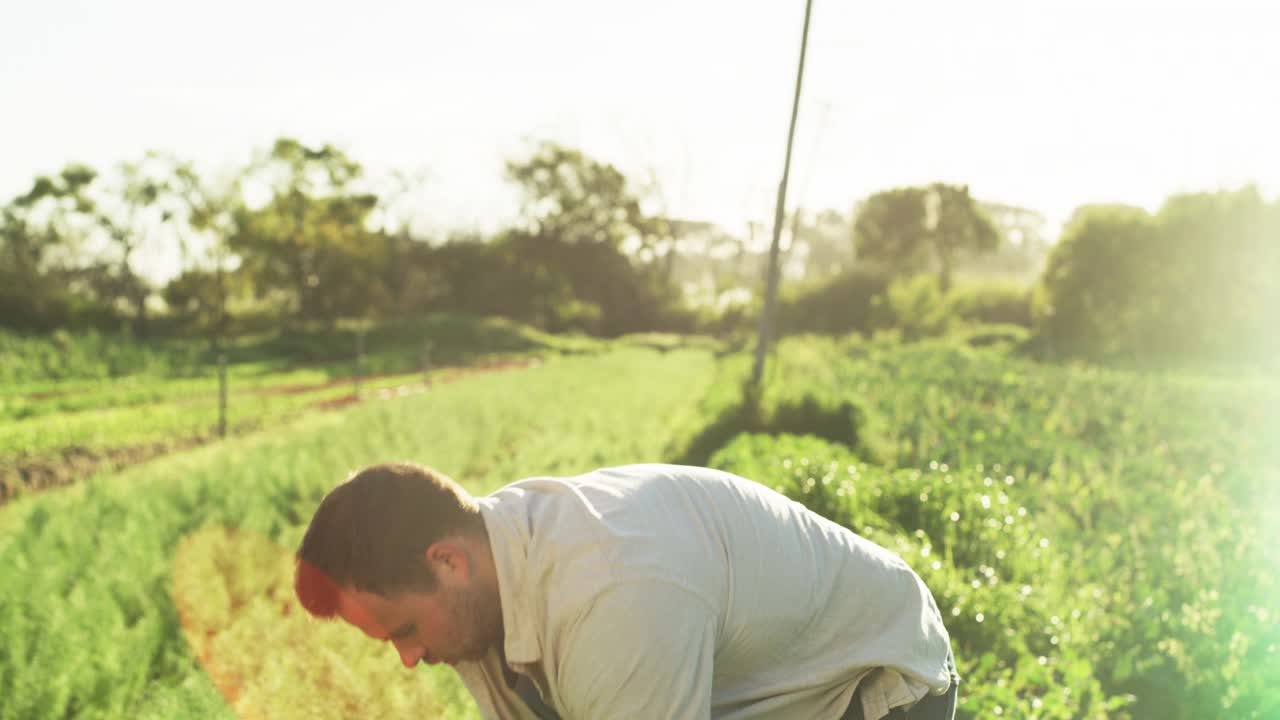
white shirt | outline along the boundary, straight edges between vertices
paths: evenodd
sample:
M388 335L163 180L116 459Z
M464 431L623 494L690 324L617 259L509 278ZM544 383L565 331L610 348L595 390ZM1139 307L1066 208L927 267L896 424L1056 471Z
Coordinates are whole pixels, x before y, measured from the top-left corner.
M564 478L534 478L516 482L478 500L494 555L504 622L506 663L531 677L546 702L565 720L617 718L793 718L836 719L845 711L860 681L866 719L877 720L893 708L949 688L949 638L930 592L900 557L759 484L721 471L672 465L633 465ZM482 662L458 664L458 671L487 718L534 718L533 714L505 683L496 649Z

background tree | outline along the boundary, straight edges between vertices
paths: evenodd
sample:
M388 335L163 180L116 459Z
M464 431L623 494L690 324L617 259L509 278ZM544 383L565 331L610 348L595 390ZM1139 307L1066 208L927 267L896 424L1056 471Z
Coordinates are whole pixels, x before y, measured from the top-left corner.
M971 197L967 186L958 186L936 183L928 187L925 197L927 214L925 243L931 248L938 269L939 285L942 293L946 294L952 286L956 258L961 253L990 253L998 248L1000 239L998 231L979 204Z
M237 220L241 203L241 176L238 172L218 181L202 179L188 166L184 166L174 189L184 205L186 219L183 242L183 271L165 286L163 296L170 311L198 331L208 333L215 345L224 342L231 329L230 306L233 298L244 298L252 294L253 286L247 273L238 271L242 260L233 254L228 241L238 233Z
M1078 209L1051 255L1042 280L1047 302L1041 321L1043 335L1058 351L1146 361L1192 361L1235 362L1270 358L1280 348L1274 330L1274 311L1280 304L1280 203L1267 204L1253 186L1232 192L1186 194L1170 197L1155 216L1133 207L1093 206Z
M999 245L999 232L970 194L967 187L935 183L925 187L912 187L889 190L870 196L857 207L853 231L855 254L858 259L880 265L895 275L905 275L930 270L937 271L941 290L945 294L952 285L956 259L961 252L980 253L995 250Z
M112 309L95 303L81 277L85 274L85 248L92 207L84 191L97 177L96 171L84 165L71 164L57 175L37 177L29 191L15 198L0 211L0 324L27 330L51 330L58 327L109 324L115 319Z
M83 165L69 165L58 176L37 178L28 192L15 198L0 210L0 271L6 286L20 292L40 294L44 277L57 250L71 239L73 232L67 221L70 214L86 209L81 190L95 179L96 171Z
M923 188L910 187L886 190L876 193L863 200L856 208L852 236L857 263L878 265L895 274L913 274L926 268L926 258L922 252L923 236L927 233L925 195Z
M242 207L236 216L236 233L229 238L229 247L242 258L245 273L250 276L260 297L279 297L294 320L319 320L332 327L339 318L366 316L390 304L384 285L376 281L384 247L364 225L378 198L355 189L355 181L362 177L362 166L331 145L312 149L290 138L278 140L270 152L257 159L246 177L246 189L265 187L271 198L260 208Z
M1147 272L1150 263L1158 257L1156 226L1153 218L1141 208L1113 205L1099 205L1077 210L1050 256L1043 278L1047 299L1042 330L1057 348L1070 348L1076 352L1111 356L1132 348L1131 340L1142 323L1153 288L1152 276Z
M958 255L957 271L967 275L988 277L997 276L1034 283L1043 271L1051 245L1047 233L1047 221L1043 214L1033 209L995 202L981 202L981 208L994 225L1000 238L998 248L994 251L963 251Z
M656 248L671 237L667 219L646 215L623 174L614 167L588 158L579 151L545 142L527 159L507 163L508 178L522 188L525 230L513 232L506 241L523 258L567 279L574 298L583 306L575 314L583 318L599 317L599 323L586 329L609 335L653 328L668 301L663 298L661 278L655 267Z
M1155 216L1160 246L1157 254L1150 258L1148 271L1154 275L1149 302L1152 317L1141 342L1179 356L1216 356L1217 360L1243 356L1264 356L1278 350L1275 313L1280 307L1280 201L1268 204L1254 186L1231 192L1181 194L1169 197Z
M523 217L532 235L573 245L602 243L621 248L626 242L638 247L652 247L666 229L663 219L646 215L641 208L640 200L628 185L626 177L614 166L591 159L577 150L545 141L526 159L507 162L507 177L521 188L523 199Z
M838 274L850 268L854 259L849 239L852 228L851 220L833 208L821 211L808 222L797 222L793 245L797 244L804 248L804 275L807 280L827 278Z
M423 206L424 191L429 175L424 169L413 173L395 172L383 181L384 189L378 193L378 203L371 215L371 223L384 249L380 280L389 300L388 310L395 315L403 316L415 310L424 308L430 300L431 288L427 283L430 261L430 241L418 228Z
M143 267L148 260L162 255L176 255L181 261L187 254L186 244L188 237L185 228L190 223L190 208L184 196L199 181L190 165L166 154L150 151L140 161L122 163L110 178L102 178L85 188L92 231L104 239L106 244L98 259L87 271L86 280L100 299L128 309L133 319L134 332L142 336L148 332L148 304L157 289Z

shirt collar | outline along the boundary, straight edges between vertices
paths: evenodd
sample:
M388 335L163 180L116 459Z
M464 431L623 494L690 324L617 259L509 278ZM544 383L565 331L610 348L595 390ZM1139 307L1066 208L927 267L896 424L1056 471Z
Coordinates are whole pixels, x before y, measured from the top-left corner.
M487 533L494 560L504 626L504 651L508 664L539 662L541 650L533 609L536 600L532 595L535 589L528 586L527 570L531 533L528 515L527 490L518 487L508 486L487 496L476 499Z

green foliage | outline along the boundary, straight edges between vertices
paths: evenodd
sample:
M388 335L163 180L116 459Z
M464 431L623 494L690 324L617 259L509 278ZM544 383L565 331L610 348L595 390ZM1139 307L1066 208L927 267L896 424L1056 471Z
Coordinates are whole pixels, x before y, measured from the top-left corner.
M768 484L811 509L902 555L925 581L939 605L952 638L962 682L959 709L960 717L989 717L1001 713L1012 717L1103 718L1126 701L1123 697L1109 698L1095 673L1094 663L1103 661L1087 638L1105 618L1092 606L1100 585L1077 585L1064 558L1051 546L1033 514L1019 504L1012 482L996 485L980 471L959 472L906 470L891 472L869 465L843 447L810 437L742 435L712 458L711 465Z
M713 420L694 434L669 457L679 464L704 465L715 451L736 435L743 432L810 434L855 448L865 457L889 462L892 452L886 444L880 418L857 398L829 393L829 385L832 381L826 343L815 338L803 345L815 352L790 354L785 363L775 361L773 374L762 389L748 384L753 358L750 354L741 352L723 355L719 360L716 380L703 401L701 415Z
M15 198L7 205L0 208L0 326L30 331L48 332L58 328L106 327L115 325L115 314L109 305L70 291L67 284L78 276L77 258L82 232L71 220L91 210L83 190L95 180L96 172L84 166L68 165L59 176L37 178L29 191Z
M22 383L26 385L48 381L72 379L108 379L130 374L141 374L157 376L186 376L197 373L206 359L197 343L140 341L126 335L102 333L92 330L80 334L59 330L47 335L27 335L0 330L0 387Z
M996 250L1000 243L999 232L979 204L972 199L967 187L935 183L925 187L898 188L874 194L859 204L854 222L853 235L856 258L883 266L896 275L910 274L936 268L940 287L945 292L949 290L957 260L962 253L973 255Z
M1280 390L1273 381L1142 375L1095 368L1046 366L953 342L927 339L907 345L855 338L791 337L780 343L761 392L743 392L752 363L748 353L685 347L665 337L622 338L610 352L594 341L571 338L539 367L477 377L410 397L307 418L298 424L91 479L74 489L22 498L0 509L0 717L106 717L225 716L227 710L182 633L170 590L178 541L209 525L238 527L290 548L319 496L345 469L389 457L415 458L438 466L479 491L534 473L569 474L606 464L663 459L709 461L771 485L906 557L932 588L955 639L963 677L960 717L1108 717L1273 717L1279 708L1280 560L1270 529L1279 526ZM231 558L216 571L188 576L221 656L235 668L255 668L245 696L296 708L315 707L315 697L299 697L297 665L258 662L254 638L303 647L251 600L223 626L218 603L279 581L263 552L218 554L211 540L205 557ZM370 332L368 342L386 352L401 337L431 331L477 344L518 343L521 332L447 317ZM395 663L370 643L315 662L321 677L348 677ZM368 714L391 717L409 706L395 682L429 680L400 674L347 685L369 690ZM428 683L450 714L475 716L447 675L433 674ZM145 403L124 383L110 404ZM198 386L181 386L165 397L198 394ZM83 663L78 649L92 645L96 661ZM325 354L324 334L314 335L315 353Z
M4 273L0 271L0 333L5 327L24 332L47 333L57 331L116 330L122 325L113 307L61 289L51 288L33 291L23 290L17 281L10 282Z
M1032 289L1025 284L1008 281L959 282L948 296L951 312L962 321L972 323L1013 325L1028 328L1033 327L1032 306Z
M122 339L97 336L76 338L63 334L55 337L65 351L30 339L21 347L30 360L47 351L50 357L65 361L82 352L84 366L69 368L79 373L101 369L89 363L106 358L133 371L105 382L98 380L0 384L0 422L0 447L0 503L15 494L83 479L86 475L108 471L116 462L129 463L211 439L219 422L219 386L215 370L202 349L188 343L165 349L126 344ZM424 375L429 382L453 376L452 367L469 363L482 354L487 361L525 364L552 353L592 353L606 351L608 344L586 338L550 336L500 319L482 320L460 316L440 315L376 327L365 333L361 393L374 397L423 392L424 365L432 369ZM314 411L317 405L338 404L353 396L355 332L289 333L230 352L227 430L236 435ZM309 369L285 370L285 365L306 359ZM44 381L46 368L26 367ZM134 354L113 355L120 348Z
M928 259L922 248L922 241L928 229L926 223L925 194L923 188L896 188L876 193L859 203L855 216L853 231L855 255L859 261L871 262L883 265L898 273L918 272L925 268Z
M284 290L297 319L334 323L341 318L363 318L386 308L390 301L386 288L378 280L378 271L385 261L381 239L363 227L376 202L376 196L355 192L349 185L362 174L362 168L341 151L329 145L314 150L289 139L278 140L270 154L259 160L250 177L260 176L272 185L273 197L268 204L258 209L240 208L235 215L236 232L226 240L229 248L244 258L244 273L252 277L261 297L276 289Z
M980 324L963 324L954 328L948 337L974 347L1024 348L1031 339L1031 335L1027 328L1019 325L1003 324Z
M1023 507L1060 559L1061 568L1037 570L1025 584L1082 612L1071 624L1061 606L1047 605L1069 629L1054 624L1010 623L1008 630L1024 636L1033 628L1056 628L1060 646L1070 634L1088 667L1072 677L1095 678L1109 697L1137 696L1134 717L1271 717L1279 708L1280 606L1273 600L1280 585L1280 555L1268 537L1280 521L1275 480L1280 474L1280 449L1270 439L1280 435L1280 389L1272 380L1219 380L1178 375L1143 375L1092 368L1046 366L934 339L906 345L874 341L792 338L780 346L771 381L779 385L809 381L825 386L832 402L853 398L876 423L890 456L872 463L864 451L851 454L862 462L834 458L868 473L864 463L910 471L893 481L907 484L874 512L887 524L857 522L911 538L918 528L933 547L942 547L947 537L910 500L931 483L930 504L949 473L958 493L988 497L993 506L976 515L984 521L997 509ZM1006 687L1037 667L1039 655L992 654L990 673L1005 673ZM975 588L961 609L981 604L988 619L1022 606L1022 600ZM1012 550L968 527L969 546L1003 577L990 552ZM809 456L811 466L826 467L832 458ZM1024 516L1005 510L998 520L1010 516L1016 528ZM1084 686L1072 683L1073 703Z
M1061 355L1082 355L1111 360L1221 362L1270 361L1279 350L1271 316L1280 301L1280 203L1265 203L1254 187L1238 191L1171 197L1154 217L1136 208L1082 207L1051 254L1043 279L1046 301L1040 330L1051 351Z
M782 294L778 307L778 329L783 334L804 333L845 334L851 332L870 333L873 328L875 300L887 290L890 278L884 271L868 266L859 266L827 279L821 280L802 288L786 291Z
M126 377L155 379L209 377L216 375L217 352L204 341L135 339L125 334L55 332L49 335L30 335L0 330L0 396L72 389L64 385L49 385L70 380L113 380ZM486 318L450 313L436 313L376 324L365 330L366 373L410 372L421 368L426 342L431 344L430 359L436 363L463 363L486 354L551 351L589 352L605 348L603 341L571 335L553 335L501 318ZM304 367L319 370L328 378L348 377L353 373L357 329L331 330L316 326L273 331L264 335L246 336L224 347L233 375L252 375Z
M804 214L798 211L792 218L793 248L798 244L804 247L805 278L825 278L846 272L853 267L853 246L849 239L852 229L852 220L836 210L828 209L817 213L806 221Z
M903 339L909 341L946 334L954 321L944 293L936 276L928 275L917 276L897 279L890 285L886 294L873 300L878 327L899 330Z
M821 333L835 335L853 332L870 335L877 331L888 331L909 340L948 334L975 345L1003 343L1022 344L1032 324L1032 288L1010 281L965 281L943 294L935 276L921 275L893 280L883 271L864 264L852 270L783 295L779 305L779 327L783 334Z
M549 236L571 245L587 245L602 243L616 247L634 238L647 247L669 230L663 220L646 215L625 176L614 166L593 160L579 151L550 142L543 142L528 158L507 163L507 177L520 187L524 195L526 220L531 223L534 235Z
M1156 227L1151 217L1141 209L1122 207L1092 207L1078 213L1051 254L1044 278L1049 306L1045 309L1044 332L1058 344L1068 343L1077 351L1105 355L1117 353L1133 337L1147 309L1144 305L1151 296L1153 279L1148 271L1148 261L1158 253Z
M174 277L166 284L161 293L171 318L179 322L183 336L225 337L230 326L230 319L224 311L230 296L246 297L252 293L251 276L246 273L225 273L207 269L189 269Z
M345 413L314 416L298 426L152 462L116 476L93 479L76 489L23 499L0 509L0 622L6 642L0 644L0 718L226 717L183 634L173 596L175 550L181 539L210 524L238 528L292 548L321 495L351 468L390 457L413 458L441 468L478 493L530 474L575 474L601 465L653 460L675 441L669 421L682 416L695 423L696 402L711 379L712 357L704 351L676 350L666 353L632 347L600 356L566 358L524 371L487 375L393 402L364 405ZM404 700L414 693L397 689L423 682L422 674L401 673L383 645L366 641L352 644L350 653L322 660L342 672L377 666L387 669L376 683L350 682L368 701L357 713L371 717L392 717L419 710ZM285 709L315 707L314 688L298 686L286 663L268 663L245 691ZM237 626L225 651L262 655L264 638L280 637L269 615L251 612L258 625ZM446 670L432 669L432 682L455 686L448 713L460 717L476 717ZM250 579L266 558L234 555L219 558L239 577ZM200 617L217 617L218 594L214 585L200 585L206 606ZM84 648L93 648L93 662L84 662Z
M542 143L529 158L508 163L508 178L519 186L524 196L527 230L512 232L505 239L521 266L539 274L551 293L524 299L557 310L564 325L542 324L550 330L579 329L606 336L650 330L664 330L662 319L675 319L664 310L669 301L663 299L668 276L657 262L659 251L671 252L674 244L670 225L665 219L644 213L639 199L616 168L554 143Z

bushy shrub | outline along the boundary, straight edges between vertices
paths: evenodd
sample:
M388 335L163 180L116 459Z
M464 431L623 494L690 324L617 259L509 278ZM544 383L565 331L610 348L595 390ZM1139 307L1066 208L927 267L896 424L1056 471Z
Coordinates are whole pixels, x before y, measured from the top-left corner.
M962 324L953 328L950 337L972 347L990 347L994 346L1011 347L1019 347L1030 340L1030 331L1023 326L1010 324Z
M954 288L947 299L956 318L972 323L1014 325L1026 328L1032 327L1032 289L1022 284L1009 281L986 281L961 284Z
M1107 696L1097 676L1098 651L1089 641L1104 613L1088 609L1096 587L1069 582L1066 562L1045 539L1034 513L1019 504L1015 487L1002 483L997 488L982 473L903 470L892 472L867 464L844 448L813 437L741 435L711 459L711 465L766 484L818 513L901 555L927 584L942 610L962 679L957 717L1103 718L1131 701L1125 696Z
M24 332L50 332L57 329L80 330L114 330L120 325L121 321L113 310L108 306L90 301L70 293L63 292L27 293L5 286L5 279L0 275L0 326Z
M1266 203L1254 187L1238 191L1174 196L1154 216L1138 208L1106 206L1081 208L1051 253L1043 278L1045 301L1039 326L1044 345L1052 354L1087 356L1106 360L1222 362L1269 360L1280 348L1273 315L1280 297L1280 203Z
M872 328L873 300L885 292L889 284L889 276L885 271L863 266L844 272L831 279L809 285L783 295L778 308L778 326L781 333L810 333L843 334L854 332L869 333Z
M953 320L946 298L940 287L939 279L935 275L923 274L894 280L884 296L877 297L873 303L876 308L876 327L900 330L903 341L911 341L928 337L936 337L946 334Z

